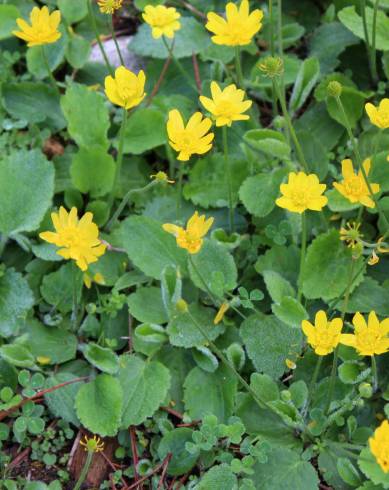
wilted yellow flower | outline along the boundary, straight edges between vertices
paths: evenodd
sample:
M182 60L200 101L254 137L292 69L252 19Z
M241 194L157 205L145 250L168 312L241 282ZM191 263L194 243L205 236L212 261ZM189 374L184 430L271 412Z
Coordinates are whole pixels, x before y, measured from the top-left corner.
M334 182L335 189L352 203L359 203L371 208L375 208L375 204L370 194L361 170L356 174L353 168L353 164L351 159L346 159L342 161L342 174L344 180L340 183ZM371 159L366 159L363 163L363 167L365 171L366 175L368 175L371 167ZM373 194L379 192L380 188L379 184L370 183Z
M99 231L97 226L93 221L93 214L88 212L79 220L77 214L77 209L73 207L69 214L64 207L60 207L59 213L52 213L51 218L56 232L49 231L40 233L40 238L61 248L56 253L66 259L73 259L82 271L86 271L90 263L97 262L98 258L105 253L106 247L98 238Z
M168 183L170 184L174 184L175 182L174 180L170 180L169 181L168 176L166 173L162 171L159 171L155 174L150 175L150 178L154 179L155 181Z
M296 364L293 360L287 359L285 359L285 363L288 368L292 370L296 369L297 365Z
M84 440L82 441L81 439L80 444L80 445L84 447L85 451L96 453L104 450L104 443L100 441L102 440L100 438L95 435L94 434L93 438L89 438L86 436L84 436Z
M308 175L303 172L295 173L290 171L288 178L288 183L281 184L280 189L282 196L276 200L276 203L279 207L284 208L292 212L302 213L307 209L315 211L320 211L328 202L328 198L322 195L326 188L326 184L320 184L318 177L314 174L310 174Z
M377 251L380 253L389 253L389 248L385 247L382 245L384 242L384 237L382 237L378 239L377 246Z
M182 27L179 21L181 14L173 7L167 7L163 5L151 6L153 5L147 5L142 16L145 22L150 25L152 32L152 38L157 39L164 35L170 39L174 37L174 33Z
M226 5L226 9L225 18L213 12L207 14L208 21L206 27L209 31L215 34L211 40L216 44L230 46L241 46L249 44L256 33L261 29L262 25L261 21L263 17L263 12L257 9L250 13L248 0L242 0L239 9L234 3L230 2Z
M372 356L375 354L381 354L386 353L389 349L389 339L388 335L389 331L389 318L379 322L375 312L371 311L369 314L367 324L365 319L359 312L355 314L353 318L354 334L342 334L340 342L345 345L354 347L361 356Z
M214 138L214 133L208 133L212 125L211 119L204 117L199 111L192 115L185 127L181 113L176 109L169 112L169 118L167 124L167 130L169 138L169 143L179 154L177 158L181 161L188 161L192 154L203 154L209 151L212 147L212 142Z
M384 420L380 426L375 430L373 437L369 438L369 444L371 453L373 454L377 461L377 462L385 473L389 473L389 424L388 420Z
M59 10L55 10L50 14L47 6L43 6L41 9L34 7L30 14L31 26L23 18L17 18L16 22L21 31L13 31L12 34L27 42L27 46L30 47L41 45L54 43L61 37L61 33L57 30L61 20L61 14Z
M105 92L108 98L112 103L128 110L140 104L146 95L144 91L146 77L142 69L137 75L124 67L125 66L120 66L115 71L115 77L109 76L105 77Z
M219 324L223 319L225 314L228 310L229 308L229 304L227 303L223 303L220 307L215 317L213 322L215 326L216 325Z
M194 254L198 253L200 251L203 244L203 238L207 233L213 224L214 218L212 217L206 220L205 215L199 216L198 212L196 211L187 223L186 229L173 224L164 224L163 229L169 233L173 234L176 237L177 245L181 248L187 249L189 253Z
M93 282L94 282L99 285L105 285L105 280L102 274L101 273L97 273L92 276L92 275L87 272L83 274L83 282L87 289L90 289Z
M340 240L345 241L349 248L354 248L360 241L363 237L359 230L362 223L352 222L348 222L345 227L340 227Z
M372 103L368 103L365 105L365 109L372 124L382 129L386 129L389 128L389 99L384 97L380 102L378 107L375 107Z
M377 264L379 262L379 258L374 249L368 261L368 265L372 266Z
M124 0L98 0L97 2L101 12L105 14L113 14L114 12L122 7L122 1Z
M341 318L335 318L329 321L324 311L322 309L316 313L314 326L307 320L302 320L302 329L307 338L308 343L314 350L317 355L323 356L331 353L337 346L339 344L343 322Z
M237 88L235 84L228 85L223 91L214 80L210 85L212 98L208 98L204 96L200 96L199 100L204 107L211 113L216 122L216 126L231 126L233 121L248 120L250 116L242 114L252 106L252 100L243 100L245 96L245 91Z

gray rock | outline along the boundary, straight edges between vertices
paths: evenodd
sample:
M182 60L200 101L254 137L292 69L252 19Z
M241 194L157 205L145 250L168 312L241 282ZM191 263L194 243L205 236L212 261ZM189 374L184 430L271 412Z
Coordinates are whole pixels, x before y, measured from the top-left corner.
M138 73L140 69L143 69L145 64L143 59L134 54L132 51L129 51L128 46L131 42L134 36L122 36L117 38L121 53L125 63L125 67L136 73ZM111 65L115 68L121 65L121 63L113 39L109 39L102 42ZM104 63L104 60L99 47L97 43L93 45L90 56L89 61Z

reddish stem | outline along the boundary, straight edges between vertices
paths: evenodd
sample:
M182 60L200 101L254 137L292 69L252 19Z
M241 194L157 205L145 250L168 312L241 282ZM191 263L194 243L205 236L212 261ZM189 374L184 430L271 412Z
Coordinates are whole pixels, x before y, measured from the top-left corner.
M131 442L131 447L133 458L134 472L135 488L138 488L139 482L138 483L139 478L137 470L137 468L139 461L136 444L136 438L135 427L131 425L129 429ZM142 484L141 487L142 489Z

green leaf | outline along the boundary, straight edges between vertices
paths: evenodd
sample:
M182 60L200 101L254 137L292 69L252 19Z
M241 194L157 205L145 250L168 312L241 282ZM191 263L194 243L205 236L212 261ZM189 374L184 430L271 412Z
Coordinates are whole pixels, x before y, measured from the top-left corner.
M283 134L277 131L268 129L253 129L245 132L243 139L252 147L266 154L266 155L280 159L288 159L290 156L291 149Z
M287 368L285 362L286 359L299 353L301 348L302 335L300 330L288 327L273 316L259 316L253 315L244 321L241 326L240 334L245 345L248 355L252 361L257 371L267 374L277 380L284 373Z
M286 324L293 328L300 328L302 320L310 318L306 310L301 303L297 301L294 297L284 296L279 304L272 304L272 311L277 318Z
M9 114L18 119L25 120L30 123L41 123L45 121L52 127L57 130L64 129L66 122L60 108L58 96L55 90L51 87L44 83L24 82L16 83L2 83L2 97L4 107Z
M325 195L328 199L328 205L329 209L333 212L345 212L360 208L360 203L352 203L335 189L331 189L326 192Z
M124 394L121 427L126 429L131 425L137 425L141 424L157 410L166 398L170 385L170 374L168 369L159 362L151 361L146 362L134 355L122 356L120 360L120 369L118 374L118 378Z
M48 77L46 62L42 50L44 50L46 59L52 73L57 69L64 60L65 51L68 38L67 33L64 27L60 24L59 29L62 35L60 39L54 43L39 46L35 46L28 48L26 58L28 71L35 77L40 80L42 80Z
M78 418L84 426L93 433L98 434L103 437L108 436L115 436L120 426L123 403L123 393L121 385L117 379L107 374L102 374L97 376L94 380L83 385L79 390L76 397L75 406Z
M339 378L343 383L348 384L354 384L362 382L369 374L369 369L365 369L358 361L345 361L339 366L338 371Z
M204 208L215 207L224 207L228 205L228 176L226 172L224 157L219 153L212 153L198 160L190 171L190 177L188 182L184 187L184 197L191 200L195 204ZM229 162L233 176L232 183L232 194L234 206L238 200L238 192L242 183L247 177L249 173L248 165L247 161L229 156Z
M130 259L134 264L138 268L147 275L156 279L160 279L162 273L166 266L170 265L180 268L182 275L186 270L186 255L185 251L177 246L175 238L170 234L164 231L161 224L153 219L142 216L131 216L122 223L117 233L117 237L121 245L126 251Z
M71 311L73 307L73 290L74 274L78 275L78 282L76 277L77 291L77 298L80 299L81 295L82 284L80 274L75 268L75 264L68 262L60 267L58 270L44 276L41 286L40 291L46 302L54 306L59 311L62 313L67 313Z
M303 293L306 298L311 299L321 298L327 301L343 294L348 285L351 260L351 252L349 248L345 247L339 238L339 232L334 229L326 233L318 236L311 244L308 248L307 253L302 272L303 289ZM359 270L363 260L361 257L355 264L355 270ZM361 279L360 276L357 281Z
M16 19L21 16L19 10L16 6L12 5L2 4L4 5L0 5L0 40L3 40L7 38L12 36L12 31L17 30Z
M213 325L213 319L215 315L215 311L209 308L205 308L195 303L188 306L190 314L186 313L178 314L172 318L167 328L167 332L169 335L170 343L175 346L187 348L204 345L208 342L198 329L193 319L207 332L208 336L211 340L215 340L220 334L224 332L224 326L222 322L217 325Z
M372 278L367 276L355 290L351 295L349 301L347 308L347 313L357 313L355 312L368 313L374 310L378 315L389 316L389 305L387 300L388 296L388 289L380 285L377 281ZM341 302L336 305L339 310L342 307Z
M108 110L103 97L99 94L90 90L86 86L74 83L67 89L65 94L61 98L61 106L66 119L68 122L68 130L70 135L80 147L100 147L108 150L109 142L107 136L107 132L110 125Z
M280 304L284 296L295 296L295 291L289 282L278 273L273 271L264 271L263 275L266 286L271 297L273 301Z
M275 201L279 194L280 185L286 173L285 169L279 169L271 173L262 173L255 176L249 177L245 180L239 191L239 196L244 205L249 213L257 217L265 217L275 208Z
M164 435L161 440L158 449L158 456L162 461L170 452L173 456L169 462L167 473L173 476L179 476L189 472L194 466L198 458L198 454L190 454L185 448L187 442L192 442L192 430L188 428L175 428Z
M348 123L349 123L353 129L363 114L366 97L364 93L352 87L343 86L340 98L347 116ZM345 121L343 113L338 106L337 100L333 97L328 97L326 101L328 111L330 116L336 121L346 127L347 127L347 123Z
M73 68L77 69L81 69L85 64L88 61L91 50L91 45L89 41L80 36L74 34L70 36L70 37L66 46L65 56L67 60Z
M266 253L258 257L258 259L255 265L255 270L262 275L264 271L271 270L277 272L290 282L293 284L296 283L298 274L299 254L299 250L293 245L289 246L289 247L277 245L266 251Z
M201 369L197 367L193 368L186 378L184 385L184 401L186 410L191 418L195 420L203 419L206 414L212 414L218 417L219 423L226 423L233 412L234 405L237 388L237 382L230 369L221 364L218 369L213 373L205 372Z
M263 374L253 373L250 380L250 386L259 397L259 398L265 402L269 402L274 401L279 399L279 390L276 382L267 374Z
M201 479L197 486L197 490L235 490L237 487L237 478L232 471L229 465L225 464L220 464L222 465L217 465L208 470Z
M100 370L109 374L114 374L118 371L119 367L119 359L115 353L109 348L106 348L94 343L88 343L85 347L83 353L86 359L94 366Z
M317 58L307 58L302 64L298 73L293 89L289 104L289 109L293 112L297 111L305 102L316 84L320 74L320 65Z
M61 13L68 24L72 24L81 21L87 15L88 11L88 6L87 4L88 0L58 0L57 4L59 9L60 9Z
M210 290L219 296L223 296L223 294L236 288L237 282L237 269L233 258L226 248L214 241L206 239L199 253L195 254L191 257L192 262L189 260L189 268L190 276L195 285L204 291ZM221 279L221 289L217 288L213 285L218 283L218 274ZM198 274L197 271L201 273L201 278ZM207 288L205 286L203 282L206 282ZM195 266L193 268L192 261Z
M291 384L289 388L289 392L291 393L292 401L297 408L302 408L305 404L308 398L308 388L306 384L302 379Z
M79 427L79 423L74 406L76 395L80 387L80 382L74 382L44 395L45 401L53 415ZM76 376L70 373L64 372L59 372L47 378L45 388L51 388L60 384L76 379Z
M73 184L77 189L83 193L90 193L91 197L95 198L103 196L111 191L114 182L116 166L113 157L105 152L101 147L89 147L87 148L82 148L74 155L70 171Z
M2 358L10 364L14 366L21 367L30 368L35 365L34 358L30 351L24 346L20 344L6 344L0 347L0 357Z
M174 55L177 59L191 56L205 50L211 43L209 36L203 26L192 17L181 17L180 21L181 25L181 29L175 33ZM144 23L140 27L136 35L129 45L129 49L142 57L161 58L168 58L168 51L163 43L162 39L153 39L150 26Z
M385 489L389 489L389 473L385 473L377 462L375 458L367 447L361 451L358 461L358 464L363 474L375 484L380 485Z
M28 336L26 344L28 346L35 358L40 357L46 357L50 359L49 365L61 364L75 358L77 347L77 339L75 335L70 332L59 327L47 327L36 320L28 321L27 328Z
M34 303L34 299L33 294L25 278L13 269L7 269L4 274L0 276L0 336L7 337L15 334L20 322L26 318L28 312L32 307Z
M140 322L160 324L166 323L168 319L163 303L161 289L156 287L144 287L139 289L128 297L128 303L130 314L136 318Z
M355 6L350 6L342 9L338 14L339 20L355 35L360 39L365 40L364 30L362 17L356 12ZM376 27L376 49L385 51L389 50L389 18L382 10L378 9ZM373 20L374 14L373 8L366 7L366 20L369 37L370 46L371 45L372 39Z
M358 471L348 458L342 458L337 459L337 469L341 477L347 484L353 486L351 487L356 487L362 483L360 473L359 475Z
M324 180L328 173L329 162L328 151L322 144L321 137L318 137L309 130L297 130L297 136L307 163L309 170L317 175L321 181Z
M39 150L28 151L21 150L12 154L0 161L0 231L7 235L18 232L33 231L38 227L51 203L54 190L54 172L53 167Z
M124 139L124 154L129 153L137 155L141 154L147 151L162 145L166 143L167 137L165 115L159 110L152 108L145 108L139 109L129 118L125 128Z
M262 490L278 490L282 488L284 490L317 490L319 483L319 479L315 469L309 462L303 460L301 456L296 452L285 448L280 447L272 449L265 463L258 463L253 467L254 473L251 478L256 486Z

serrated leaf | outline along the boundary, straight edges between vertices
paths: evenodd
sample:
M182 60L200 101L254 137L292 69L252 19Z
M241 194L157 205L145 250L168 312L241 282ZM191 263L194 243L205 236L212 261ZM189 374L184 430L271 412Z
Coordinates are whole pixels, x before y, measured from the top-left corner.
M121 246L125 249L131 261L141 270L147 275L160 280L162 272L166 266L171 265L180 268L181 273L184 273L186 269L186 255L185 251L177 246L175 238L171 235L163 230L162 224L150 218L142 216L132 216L122 222L117 234Z
M81 380L80 382L71 383L49 393L45 394L44 398L50 410L54 416L65 420L70 423L74 424L76 426L80 425L74 406L76 395L80 387ZM45 388L51 388L60 384L76 379L76 376L70 373L64 372L59 372L47 378Z
M121 385L117 379L107 374L102 374L97 376L94 380L83 385L79 390L77 394L75 404L77 415L83 426L93 433L98 434L103 437L108 436L115 436L120 426L123 403L123 393Z
M70 172L73 184L81 193L90 193L91 197L95 198L103 196L110 192L113 186L116 168L115 162L112 156L107 153L101 147L90 147L86 148L81 148L73 157Z
M189 268L190 276L195 285L204 291L208 291L203 282L204 279L208 288L217 295L221 296L225 293L234 289L237 284L237 269L233 258L226 248L214 241L206 239L199 253L195 254L191 258L195 266L194 268L189 261ZM216 274L220 274L222 283L221 291L216 291L213 286L216 279ZM201 273L201 277L197 274L197 270Z
M273 271L267 270L269 271L264 271L263 276L264 280L270 296L275 303L281 303L284 296L295 296L295 291L289 282L278 273Z
M216 415L220 423L226 423L233 412L235 398L237 390L237 382L235 377L231 373L230 369L224 365L220 365L218 369L213 373L205 372L196 366L188 375L184 384L184 401L186 409L190 417L194 420L202 419L207 414L211 414Z
M243 322L240 329L240 334L245 345L249 357L252 361L257 371L267 374L276 380L284 373L287 368L285 362L288 357L298 354L301 348L302 335L300 330L291 328L272 316L259 315L253 315Z
M85 347L83 353L85 357L92 365L96 367L100 370L109 374L114 374L118 371L119 367L119 359L115 353L109 348L106 348L94 343L88 343Z
M323 298L326 301L337 297L342 294L347 287L349 279L349 274L351 263L351 252L349 248L345 247L339 238L339 232L334 229L317 237L308 248L302 274L303 288L304 296L309 299ZM363 259L361 258L355 261L355 270L359 270ZM357 283L361 280L361 275L354 281Z
M8 269L0 278L0 336L7 337L15 334L20 322L25 319L28 312L34 303L34 299L33 294L25 278L13 269Z
M285 169L279 169L271 173L261 173L255 176L249 177L244 181L239 191L239 196L244 205L249 213L257 217L265 217L275 208L275 201L279 194L280 185L284 177L287 173Z
M197 486L197 490L235 490L237 487L237 478L232 471L229 465L225 464L220 464L222 465L217 465L209 469L204 475Z
M276 382L267 374L263 374L253 373L250 379L250 386L262 401L269 402L274 401L279 399L279 390Z
M277 318L286 324L293 328L300 328L302 320L310 318L306 310L298 300L294 297L284 296L279 304L272 304L272 311Z
M122 356L120 363L120 369L118 374L118 378L124 394L121 426L126 429L131 425L138 425L142 423L158 409L165 399L170 386L170 375L169 371L163 364L153 361L146 362L134 355L129 356Z
M18 232L33 231L38 227L51 203L54 190L54 172L53 167L39 150L34 150L29 152L22 150L11 154L0 162L0 231L7 235Z

